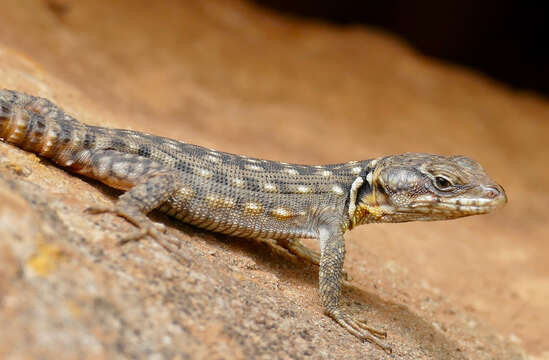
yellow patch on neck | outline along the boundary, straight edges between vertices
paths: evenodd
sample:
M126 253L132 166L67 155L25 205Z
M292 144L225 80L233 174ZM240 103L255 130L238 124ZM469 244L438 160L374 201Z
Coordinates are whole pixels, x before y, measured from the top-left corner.
M375 192L373 192L362 198L359 206L363 208L363 212L367 212L376 217L381 217L384 213L382 209L379 205L377 199L375 195ZM363 214L363 216L365 215L367 214Z
M378 204L376 197L374 192L363 197L358 204L358 205L351 220L352 224L350 228L354 227L356 225L363 224L369 218L371 221L371 217L380 218L387 213L383 207Z
M365 204L364 207L369 213L377 218L379 218L383 215L385 214L385 213L382 208L378 205L373 205L375 206Z

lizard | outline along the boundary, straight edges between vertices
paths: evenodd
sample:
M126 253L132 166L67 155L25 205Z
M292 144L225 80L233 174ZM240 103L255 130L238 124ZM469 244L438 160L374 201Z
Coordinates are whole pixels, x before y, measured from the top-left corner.
M184 142L136 131L86 125L78 121L49 100L6 89L0 91L0 139L51 161L61 167L124 191L113 204L106 206L93 206L88 209L91 213L113 213L124 218L136 227L135 231L124 237L123 241L140 239L146 236L157 238L164 236L165 226L149 219L147 213L157 209L181 221L209 231L246 238L268 238L298 257L319 266L319 297L324 312L352 334L362 340L376 344L390 354L392 347L385 341L387 334L350 315L339 305L345 252L344 233L361 224L443 220L487 213L504 205L508 201L504 189L489 177L478 162L464 156L445 156L420 153L407 153L330 165L300 165L253 158L213 150ZM311 250L299 241L303 238L319 239L320 253Z

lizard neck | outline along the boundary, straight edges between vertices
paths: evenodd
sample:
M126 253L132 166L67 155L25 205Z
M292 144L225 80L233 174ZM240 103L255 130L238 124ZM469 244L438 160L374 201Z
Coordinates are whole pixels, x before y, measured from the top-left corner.
M373 159L360 175L354 181L349 192L348 209L349 223L347 227L349 230L358 225L375 222L383 222L383 216L390 212L387 199L384 193L379 191L378 185L376 179L380 168L376 166L379 159Z

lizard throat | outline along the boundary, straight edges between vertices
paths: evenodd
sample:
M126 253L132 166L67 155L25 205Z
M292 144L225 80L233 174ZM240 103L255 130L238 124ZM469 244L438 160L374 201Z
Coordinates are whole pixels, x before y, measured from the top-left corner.
M355 210L353 214L350 218L351 225L350 228L354 227L354 226L368 223L383 222L387 221L386 217L394 214L395 210L394 208L384 201L385 200L383 196L376 195L375 191L372 192L360 198Z

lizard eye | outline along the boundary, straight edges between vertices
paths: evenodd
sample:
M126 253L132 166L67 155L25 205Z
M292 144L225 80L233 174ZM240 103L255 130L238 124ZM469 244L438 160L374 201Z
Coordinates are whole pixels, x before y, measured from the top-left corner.
M436 176L435 179L435 187L436 187L440 190L444 190L442 191L448 190L452 187L452 183L447 179L444 177L440 176Z

